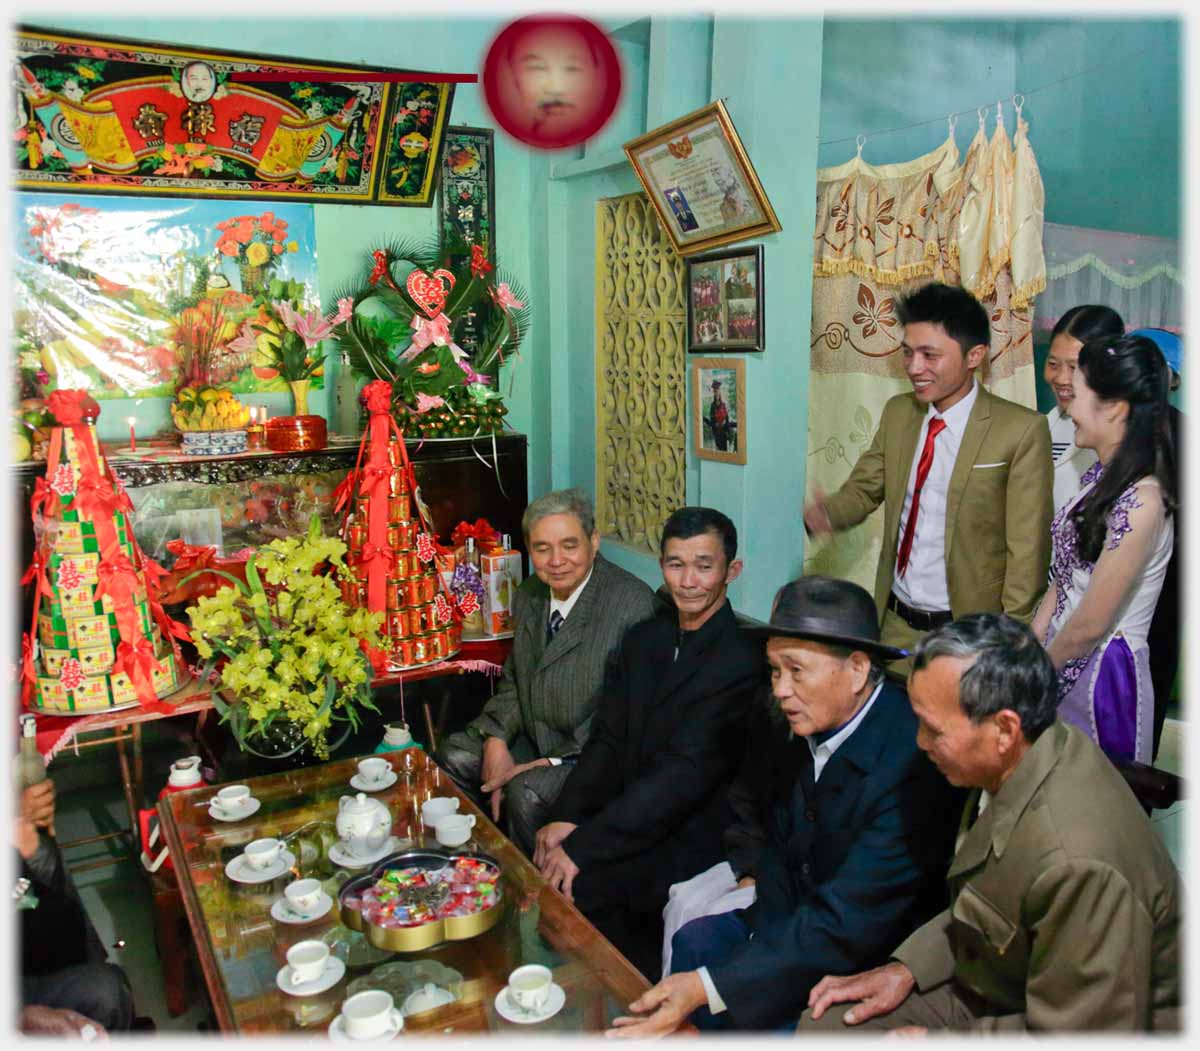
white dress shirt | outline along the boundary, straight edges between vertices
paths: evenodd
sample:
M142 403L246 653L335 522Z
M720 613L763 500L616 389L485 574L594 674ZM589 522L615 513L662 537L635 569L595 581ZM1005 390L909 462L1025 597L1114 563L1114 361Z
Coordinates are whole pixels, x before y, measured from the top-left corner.
M973 380L969 393L944 413L939 413L930 405L920 430L909 475L898 527L898 538L903 538L912 501L917 469L930 421L939 415L947 426L936 436L932 463L922 488L913 543L905 575L901 577L893 571L892 590L901 601L918 610L945 611L951 608L945 569L945 517L948 491L958 452L970 413L978 395L978 384Z
M1095 450L1079 448L1075 443L1075 424L1057 405L1047 414L1051 438L1054 469L1053 484L1053 500L1055 514L1079 491L1083 474L1098 460Z
M560 600L551 591L550 604L548 619L557 610L565 621L588 583L594 569L594 564L584 579L572 592L566 599Z
M882 678L863 706L853 718L830 737L817 744L811 736L804 738L812 756L814 766L813 771L814 783L818 780L822 771L834 753L857 729L876 700L884 684ZM723 1013L728 1007L721 997L706 966L701 966L696 970L704 987L709 1009L714 1014Z

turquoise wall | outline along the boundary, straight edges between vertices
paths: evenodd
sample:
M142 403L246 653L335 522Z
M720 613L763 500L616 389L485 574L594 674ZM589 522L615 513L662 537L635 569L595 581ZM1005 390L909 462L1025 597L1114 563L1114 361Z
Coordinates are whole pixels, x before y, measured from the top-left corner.
M653 18L634 23L618 33L630 83L645 86L644 95L627 91L617 117L623 132L606 143L590 143L583 156L535 161L533 208L550 292L546 321L535 340L551 365L542 387L550 422L548 462L531 460L531 492L574 483L595 493L595 356L594 351L595 209L598 198L632 192L640 188L620 149L621 142L722 96L784 229L764 238L767 351L747 355L748 463L744 466L696 460L689 441L686 501L715 507L728 514L738 528L745 571L730 593L739 610L765 618L776 588L800 571L802 550L799 495L803 490L811 284L811 240L815 203L815 151L821 63L821 20L750 20L717 18ZM662 580L655 556L606 540L605 555L656 586ZM547 170L548 180L540 179L539 164Z
M1046 190L1046 221L1174 238L1181 232L1182 26L1178 18L1130 20L1104 19L848 19L829 17L825 20L819 165L838 165L854 154L856 134L867 135L863 158L875 164L908 160L932 150L946 140L948 114L988 106L987 133L993 132L997 100L1002 100L1008 134L1015 132L1012 95L1024 92L1024 113ZM964 154L979 125L974 112L957 117L956 141Z

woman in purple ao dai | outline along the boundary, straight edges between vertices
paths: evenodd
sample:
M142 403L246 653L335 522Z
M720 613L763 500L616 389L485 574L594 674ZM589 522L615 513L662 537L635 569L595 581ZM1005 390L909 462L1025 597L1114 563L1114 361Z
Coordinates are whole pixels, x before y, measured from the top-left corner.
M1048 589L1031 624L1058 672L1059 717L1083 730L1114 760L1151 762L1154 703L1146 638L1174 543L1174 454L1167 423L1168 369L1155 344L1143 337L1091 340L1081 350L1073 381L1076 395L1067 410L1075 425L1075 445L1095 450L1099 460L1082 476L1080 490L1055 516L1052 527L1053 549Z

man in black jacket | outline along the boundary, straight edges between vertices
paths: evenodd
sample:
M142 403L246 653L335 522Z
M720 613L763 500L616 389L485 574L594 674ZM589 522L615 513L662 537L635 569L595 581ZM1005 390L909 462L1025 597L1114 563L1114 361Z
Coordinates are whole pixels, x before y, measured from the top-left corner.
M769 624L745 633L765 637L777 712L763 713L749 736L756 750L746 756L757 775L747 780L759 794L767 840L754 864L757 897L751 908L693 920L674 936L672 974L629 1006L638 1017L616 1019L612 1033L634 1037L670 1033L689 1017L701 1029L791 1030L806 1006L808 991L825 973L854 973L860 960L880 963L894 946L890 939L904 937L945 905L944 879L962 800L916 747L916 722L903 691L883 678L882 662L903 657L904 652L880 643L874 602L865 589L846 581L814 576L793 581L780 592Z
M15 818L13 840L18 853L20 880L14 896L20 916L21 940L21 1001L24 1008L41 1008L22 1016L22 1026L28 1030L62 1035L90 1024L95 1033L128 1030L133 1024L133 1000L128 980L120 968L105 961L105 953L67 873L57 843L50 833L54 823L54 783L48 779L23 791L20 812Z
M720 512L705 508L682 508L665 523L660 549L663 577L674 604L625 638L613 693L602 702L592 734L538 835L534 860L553 887L562 891L645 975L655 973L662 932L662 911L670 885L709 867L722 856L721 832L729 820L728 785L742 755L747 707L762 676L761 648L741 633L725 591L740 572L734 524Z

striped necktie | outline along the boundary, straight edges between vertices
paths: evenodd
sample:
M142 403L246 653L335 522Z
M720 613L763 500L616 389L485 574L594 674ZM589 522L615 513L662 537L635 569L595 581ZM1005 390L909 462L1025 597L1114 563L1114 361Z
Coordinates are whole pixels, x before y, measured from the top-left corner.
M555 637L565 620L560 611L554 610L550 615L547 627L547 644Z

